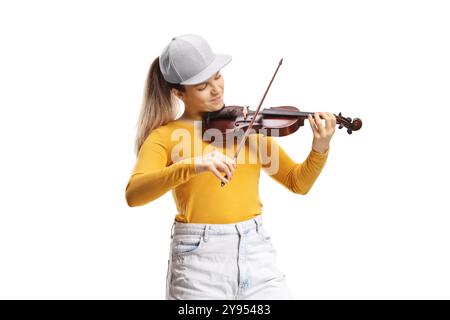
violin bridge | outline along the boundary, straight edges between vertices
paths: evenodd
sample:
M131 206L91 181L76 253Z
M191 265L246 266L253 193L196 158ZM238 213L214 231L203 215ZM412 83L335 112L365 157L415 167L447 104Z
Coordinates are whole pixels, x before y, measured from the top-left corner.
M243 108L243 112L244 120L246 120L248 112L248 106L244 106Z

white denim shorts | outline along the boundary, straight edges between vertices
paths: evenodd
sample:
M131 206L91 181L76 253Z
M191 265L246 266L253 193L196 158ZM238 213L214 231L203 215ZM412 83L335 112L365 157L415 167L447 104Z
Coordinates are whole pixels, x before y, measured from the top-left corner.
M166 299L171 300L202 300L225 300L262 299L266 300L293 299L286 283L286 276L276 268L276 251L273 246L270 237L263 227L261 214L254 218L237 223L229 224L209 224L183 223L175 221L172 227L170 249L166 280Z

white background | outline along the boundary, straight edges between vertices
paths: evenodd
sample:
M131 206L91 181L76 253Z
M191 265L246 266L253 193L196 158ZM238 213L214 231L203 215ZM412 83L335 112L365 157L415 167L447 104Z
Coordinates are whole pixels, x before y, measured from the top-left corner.
M0 104L1 110L0 299L164 299L170 228L176 212L171 193L141 207L127 207L124 190L135 161L134 138L145 78L152 61L175 34L196 33L206 38L215 52L232 54L233 61L223 69L226 104L257 106L280 60L285 59L262 106L293 105L305 111L326 111L363 119L363 128L349 136L344 129L335 131L327 164L310 192L304 196L293 194L262 172L260 186L265 223L278 254L278 266L285 274L296 299L450 299L450 281L448 179L448 128L450 100L450 7L447 1L228 1L2 1L0 5ZM307 122L296 134L276 139L298 163L306 159L312 143L312 130Z

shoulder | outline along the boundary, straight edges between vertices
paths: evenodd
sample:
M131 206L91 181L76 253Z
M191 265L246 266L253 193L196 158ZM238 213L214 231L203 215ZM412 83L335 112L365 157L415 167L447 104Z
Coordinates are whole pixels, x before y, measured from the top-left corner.
M171 121L166 124L160 126L152 130L148 135L144 141L144 145L154 144L158 144L168 148L173 144L173 136L174 132L178 129L183 128L178 121Z
M145 142L150 141L159 141L161 142L169 139L171 134L173 130L173 126L172 121L168 123L160 126L156 128L151 131L150 132L145 140Z

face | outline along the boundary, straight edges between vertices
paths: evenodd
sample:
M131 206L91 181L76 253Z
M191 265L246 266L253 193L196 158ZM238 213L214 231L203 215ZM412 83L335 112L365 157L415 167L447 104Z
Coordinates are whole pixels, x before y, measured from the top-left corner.
M207 80L199 84L193 85L185 85L186 92L181 92L175 89L172 89L175 95L182 100L191 115L199 114L199 112L209 112L218 110L223 107L224 84L224 80L219 70L217 73Z

